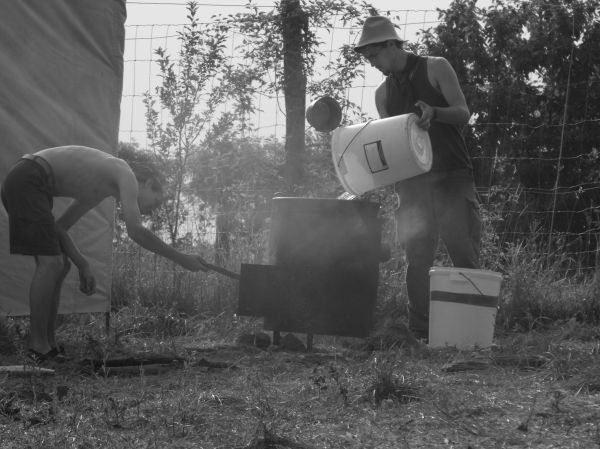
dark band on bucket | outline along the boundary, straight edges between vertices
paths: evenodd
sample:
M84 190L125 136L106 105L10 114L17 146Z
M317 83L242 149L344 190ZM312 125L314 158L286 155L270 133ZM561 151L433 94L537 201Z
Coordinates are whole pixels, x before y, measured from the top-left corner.
M477 306L492 307L498 307L498 297L494 296L474 294L456 293L441 291L431 291L430 296L431 301L451 302Z

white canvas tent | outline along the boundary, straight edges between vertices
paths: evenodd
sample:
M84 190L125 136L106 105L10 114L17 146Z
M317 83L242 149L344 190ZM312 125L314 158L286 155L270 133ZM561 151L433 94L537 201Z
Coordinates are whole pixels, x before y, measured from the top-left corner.
M126 15L125 0L12 0L0 2L0 183L4 179L8 170L23 154L54 146L74 144L94 147L114 154L117 148L123 73L124 27ZM90 259L98 285L98 293L87 298L78 291L77 269L73 268L62 290L60 313L104 312L110 309L112 242L114 202L108 199L82 219L70 232L84 254ZM34 266L33 257L9 255L8 226L6 214L0 203L0 315L29 315L28 290ZM59 214L69 202L65 199L57 199L54 214Z

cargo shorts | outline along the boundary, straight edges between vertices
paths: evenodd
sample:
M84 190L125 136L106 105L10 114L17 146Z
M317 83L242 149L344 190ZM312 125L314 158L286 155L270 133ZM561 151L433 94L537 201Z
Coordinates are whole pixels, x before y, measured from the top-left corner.
M54 178L50 166L44 161L36 160L37 156L26 156L18 161L9 172L2 185L0 196L8 215L9 227L10 254L37 255L61 255L61 248L55 228L55 219L53 213Z

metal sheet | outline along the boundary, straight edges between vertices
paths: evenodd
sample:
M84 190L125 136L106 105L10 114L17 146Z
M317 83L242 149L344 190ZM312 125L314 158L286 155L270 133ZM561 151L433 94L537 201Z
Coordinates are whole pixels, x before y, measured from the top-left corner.
M271 217L270 244L271 265L242 265L239 296L239 313L243 315L260 316L265 318L265 328L269 330L345 336L366 337L371 330L376 301L381 249L381 223L377 216L379 205L364 201L348 201L332 199L274 198Z
M283 271L279 267L271 265L243 264L241 266L238 297L238 307L237 314L245 316L253 316L260 317L276 312L280 299L288 289L285 283L285 277Z
M327 271L306 267L296 267L293 271L281 266L243 264L241 270L237 311L239 315L265 317L265 328L269 330L318 334L363 337L367 336L371 329L375 298L372 292L373 279L369 279L353 270L331 270Z

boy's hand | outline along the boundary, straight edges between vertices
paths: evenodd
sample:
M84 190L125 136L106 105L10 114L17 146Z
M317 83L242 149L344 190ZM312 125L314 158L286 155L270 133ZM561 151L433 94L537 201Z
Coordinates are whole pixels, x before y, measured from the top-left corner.
M429 129L431 122L435 115L435 111L433 107L421 100L419 100L414 104L421 109L421 114L420 118L416 122L418 126L427 131Z
M194 272L201 271L205 272L209 270L209 267L207 263L201 256L195 255L186 255L185 263L181 265L187 269Z
M81 292L88 296L93 295L96 291L96 282L94 277L91 271L88 266L88 268L80 269L79 272L79 276L80 284L79 288Z

